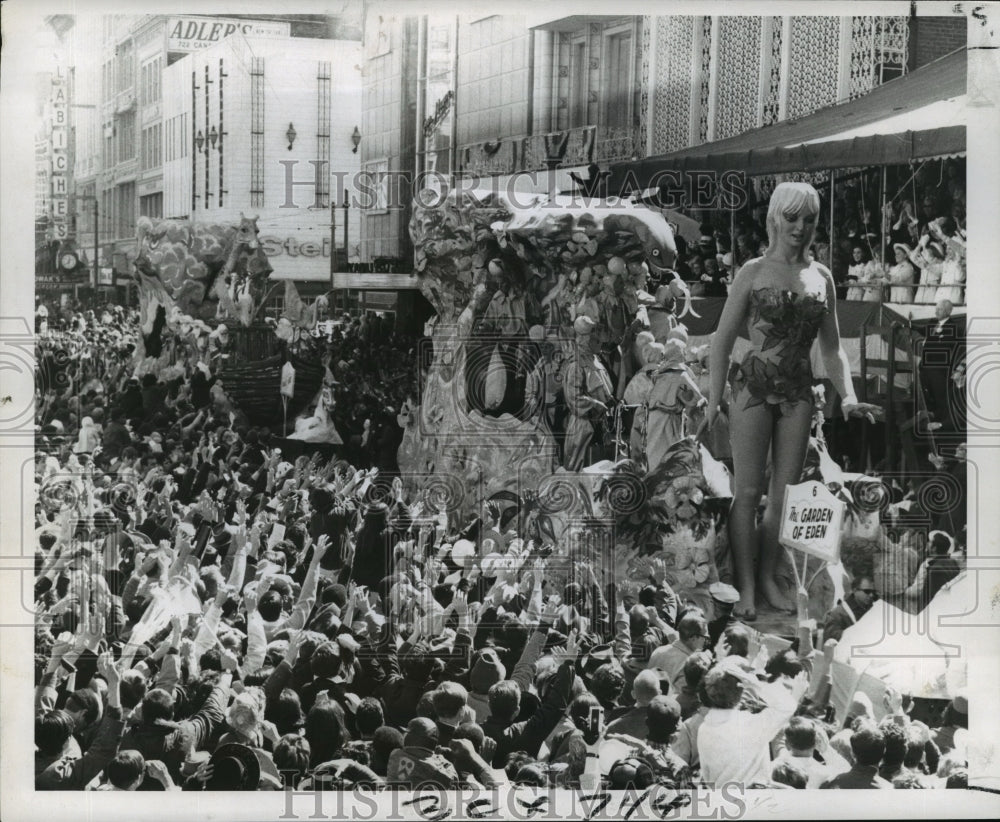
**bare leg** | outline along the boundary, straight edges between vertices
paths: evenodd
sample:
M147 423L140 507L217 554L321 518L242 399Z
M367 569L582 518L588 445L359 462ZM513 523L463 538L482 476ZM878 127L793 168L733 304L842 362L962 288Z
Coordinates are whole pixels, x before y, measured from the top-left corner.
M756 523L756 512L763 493L765 470L768 449L771 443L773 421L771 409L764 404L747 409L742 407L747 395L743 395L730 406L730 430L734 469L734 496L728 523L730 544L733 552L737 586L741 597L734 611L734 616L741 618L755 618L755 581L754 562L758 549L758 539Z
M774 436L772 446L772 467L766 507L761 530L761 559L758 579L761 590L770 606L781 611L795 612L797 604L782 593L776 583L775 574L781 549L778 540L785 486L799 483L808 447L813 411L810 403L799 402L792 413L781 415L774 425Z

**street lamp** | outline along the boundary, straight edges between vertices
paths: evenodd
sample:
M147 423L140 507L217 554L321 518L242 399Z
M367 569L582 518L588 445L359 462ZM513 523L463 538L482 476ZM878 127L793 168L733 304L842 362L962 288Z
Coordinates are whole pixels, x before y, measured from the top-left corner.
M296 132L292 123L290 123L285 135L288 141L288 150L291 151L295 140L297 136L297 132Z
M211 147L214 149L219 136L219 134L215 126L213 125L209 134L209 139L211 143Z
M360 142L361 142L362 136L357 126L355 126L353 132L351 136L351 140L353 145L352 153L357 153Z
M194 139L194 143L196 148L196 152L200 153L204 144L205 144L205 139L200 129Z

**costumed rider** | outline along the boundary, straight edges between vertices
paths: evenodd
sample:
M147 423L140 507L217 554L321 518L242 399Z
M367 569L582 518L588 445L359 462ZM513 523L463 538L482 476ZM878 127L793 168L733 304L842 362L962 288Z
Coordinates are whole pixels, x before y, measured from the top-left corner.
M575 345L563 369L563 384L568 416L563 454L563 466L569 471L578 471L601 458L591 459L590 449L592 445L603 446L605 421L614 396L614 389L610 375L597 356L600 346L600 338L594 334L595 321L587 315L581 315L574 320Z
M226 363L232 352L232 340L229 334L228 327L224 324L220 323L208 336L208 353L211 366L214 370Z

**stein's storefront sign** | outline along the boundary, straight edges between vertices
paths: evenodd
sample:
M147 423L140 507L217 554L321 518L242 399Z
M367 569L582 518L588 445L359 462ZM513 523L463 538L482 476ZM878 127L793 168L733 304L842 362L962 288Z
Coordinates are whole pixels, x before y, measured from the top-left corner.
M241 33L246 36L285 37L290 36L290 24L286 22L268 21L253 21L212 17L189 17L171 17L167 29L167 50L172 52L193 51L206 48L236 33Z

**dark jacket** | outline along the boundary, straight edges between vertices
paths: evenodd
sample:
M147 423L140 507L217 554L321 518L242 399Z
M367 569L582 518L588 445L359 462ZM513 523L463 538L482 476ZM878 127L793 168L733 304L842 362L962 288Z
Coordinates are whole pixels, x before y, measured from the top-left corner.
M204 747L213 730L223 722L225 709L228 699L230 679L223 675L223 680L212 691L202 707L195 715L179 723L162 726L143 724L131 729L122 740L121 750L133 749L140 752L144 758L163 761L175 782L181 782L181 768L188 750L198 750Z
M80 756L80 748L74 743L71 749L54 756L35 755L35 790L81 790L111 762L118 750L124 728L120 709L108 708L92 745Z
M570 697L576 674L572 662L568 661L562 664L554 676L540 707L528 720L511 724L506 726L491 717L482 723L484 733L495 740L497 745L492 767L503 767L509 754L514 751L522 750L536 758L541 745L559 722L569 704Z
M102 440L102 451L105 458L112 459L120 456L123 449L131 444L132 441L128 431L122 423L117 421L111 421L104 428Z
M877 767L854 765L850 770L834 777L820 785L820 789L892 789L893 785L878 775Z

